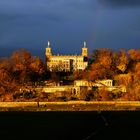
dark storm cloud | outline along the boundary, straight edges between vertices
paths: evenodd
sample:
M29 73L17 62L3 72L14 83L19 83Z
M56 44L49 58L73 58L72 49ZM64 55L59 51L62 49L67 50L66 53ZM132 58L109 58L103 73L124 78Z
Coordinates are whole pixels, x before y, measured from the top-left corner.
M86 39L90 51L94 48L103 47L122 47L122 46L127 48L132 46L139 47L140 42L139 25L140 10L136 7L140 5L140 0L76 0L0 0L0 46L1 50L0 55L9 55L12 50L19 48L27 48L36 54L40 52L41 56L44 56L44 50L46 46L48 40L50 40L52 45L52 49L56 52L64 53L68 54L82 51L81 50L82 42ZM114 9L109 7L115 7Z
M10 15L0 14L0 22L11 21L12 20L16 20L17 18L17 16L15 15Z
M140 6L140 0L99 0L100 3L105 6L118 7L136 7Z
M12 0L16 2L14 3L5 3L8 1L6 0L5 0L6 2L1 2L0 0L0 21L4 21L8 20L9 21L13 21L14 19L18 19L16 20L23 18L27 19L32 18L41 20L39 19L45 19L49 21L60 21L62 20L62 16L60 16L58 12L55 12L55 7L50 5L51 1L50 3L49 1L43 4L40 1L40 3L36 1L33 4L33 1L31 0L27 2L28 1L24 2L20 1L21 3L17 2L19 1L14 0Z

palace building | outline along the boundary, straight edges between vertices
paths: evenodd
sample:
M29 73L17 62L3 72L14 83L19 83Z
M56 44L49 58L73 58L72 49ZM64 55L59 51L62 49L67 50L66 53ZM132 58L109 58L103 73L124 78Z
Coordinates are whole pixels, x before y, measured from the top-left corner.
M81 55L53 55L52 53L50 41L48 41L48 45L46 49L45 56L46 54L46 59L47 67L48 71L62 71L69 72L83 70L88 66L88 49L85 41L84 44L82 48L82 52Z

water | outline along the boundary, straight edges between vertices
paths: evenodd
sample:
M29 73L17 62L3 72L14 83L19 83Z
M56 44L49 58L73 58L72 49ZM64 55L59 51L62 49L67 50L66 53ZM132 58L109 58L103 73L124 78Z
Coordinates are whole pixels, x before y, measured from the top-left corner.
M140 127L140 113L139 111L121 112L99 112L93 111L95 112L1 112L0 115L0 136L4 139L22 139L26 140L27 139L50 140L80 140L101 139L126 139L128 138L137 139L139 135Z

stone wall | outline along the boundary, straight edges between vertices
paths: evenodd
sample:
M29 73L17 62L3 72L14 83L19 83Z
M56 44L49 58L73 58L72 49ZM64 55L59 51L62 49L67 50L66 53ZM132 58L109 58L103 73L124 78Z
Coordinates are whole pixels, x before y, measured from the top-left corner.
M42 106L49 105L77 105L75 104L79 105L77 104L86 105L113 105L117 107L122 106L129 106L127 107L131 106L140 107L140 101L87 101L89 102L85 101L70 101L66 102L0 102L0 107L22 107L20 108L25 107L37 107L38 105Z
M42 88L42 92L50 93L61 92L72 92L72 90L73 86L53 86L51 87L46 87Z

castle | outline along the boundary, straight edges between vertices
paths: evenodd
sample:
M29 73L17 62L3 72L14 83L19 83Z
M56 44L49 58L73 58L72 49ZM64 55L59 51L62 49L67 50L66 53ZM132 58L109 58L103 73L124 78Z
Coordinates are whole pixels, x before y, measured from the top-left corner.
M84 70L88 65L88 49L86 43L87 42L84 42L84 46L82 47L82 51L81 55L58 55L60 54L56 55L52 55L51 46L50 41L48 41L48 45L46 49L45 56L46 54L46 59L47 67L48 71L61 71L68 72L77 71Z

